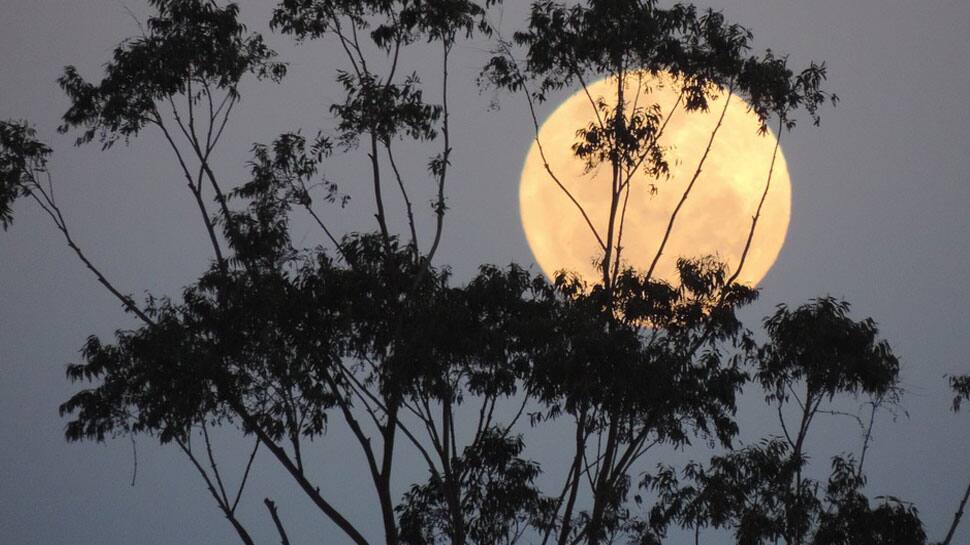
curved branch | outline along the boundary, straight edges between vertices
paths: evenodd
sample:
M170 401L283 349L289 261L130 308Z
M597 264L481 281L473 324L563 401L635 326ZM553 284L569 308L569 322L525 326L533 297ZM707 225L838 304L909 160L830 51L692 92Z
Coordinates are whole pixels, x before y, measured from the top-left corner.
M751 227L737 268L724 286L728 286L734 282L741 273L747 257L761 212L771 185L772 178L782 135L781 129L782 129L783 118L779 119L779 131L776 140L773 153L766 184L758 205L756 212L752 220Z
M430 249L425 258L425 262L429 267L437 250L442 236L445 206L444 190L451 151L450 142L450 127L449 123L450 115L448 107L448 62L451 45L446 39L443 44L443 59L442 64L443 72L442 95L442 131L444 148L441 159L438 188L437 201L435 205L436 220L435 235Z
M579 211L590 230L596 239L601 249L606 250L606 245L585 209L565 186L552 170L539 137L540 127L532 98L523 82L523 89L527 100L535 131L535 135L534 139L545 169L547 173L561 190Z
M221 270L226 271L226 263L212 222L205 204L201 195L201 178L197 184L192 178L182 154L160 116L156 111L153 121L161 130L169 145L175 154L188 186L191 191L202 216L203 222L210 240L212 247Z
M678 214L684 204L701 173L705 162L713 145L717 133L721 127L733 94L733 85L725 101L725 103L717 123L711 134L705 150L691 179L680 200L671 215L663 237L657 252L654 257L646 274L647 281L651 278L657 264L662 255L671 233Z
M418 242L412 204L392 152L390 142L385 142L384 146L387 152L388 158L406 206L406 211L410 230L415 253L419 253L418 246Z

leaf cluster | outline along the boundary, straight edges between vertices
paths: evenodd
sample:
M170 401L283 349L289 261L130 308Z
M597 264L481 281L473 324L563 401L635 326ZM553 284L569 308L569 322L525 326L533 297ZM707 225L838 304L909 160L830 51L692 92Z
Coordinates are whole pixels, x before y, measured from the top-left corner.
M146 23L142 35L125 41L114 50L111 61L105 65L105 75L99 83L88 82L73 66L66 67L58 82L73 103L63 117L62 133L79 126L85 129L77 141L79 145L98 138L104 147L109 147L119 139L135 136L146 124L159 121L158 106L176 95L185 95L192 101L199 101L202 92L226 91L235 97L240 79L248 73L278 81L285 75L287 65L274 61L276 54L264 42L259 34L249 32L239 20L239 7L231 2L224 7L205 0L153 0L149 2L156 12Z
M476 30L489 36L492 30L486 18L488 8L502 0L486 0L482 2L461 0L283 0L275 10L271 23L273 28L294 36L298 39L316 39L332 33L342 33L348 22L357 29L369 30L371 38L377 46L388 50L420 40L453 42L460 32L469 38Z
M35 130L24 122L0 121L0 227L7 230L13 221L12 203L19 198L30 194L29 187L37 173L46 171L48 159L52 151L47 145L37 140Z
M878 339L878 330L874 321L867 319L857 322L848 317L849 304L827 297L817 299L792 311L782 304L774 315L765 320L764 325L771 341L763 347L758 355L760 366L758 378L768 393L768 399L787 399L789 386L803 380L812 397L823 396L831 400L835 395L843 393L867 394L876 398L894 393L899 375L899 362L887 343Z
M528 527L543 528L550 524L552 500L543 495L535 482L541 473L538 464L521 457L525 442L521 436L511 437L502 429L494 428L486 431L479 441L465 449L461 457L453 461L465 494L461 506L469 542L482 545L514 543ZM432 476L426 484L413 486L405 495L398 509L401 521L401 542L407 545L424 545L453 543L455 537L447 500L442 492L444 487L437 477Z
M794 455L785 440L774 438L713 459L707 467L694 463L688 465L679 477L673 468L662 467L644 479L643 486L657 493L659 500L650 512L649 523L641 524L640 531L650 539L659 540L673 521L686 528L733 528L737 545L764 545L779 542L813 545L920 545L926 543L926 535L916 509L892 497L882 498L874 508L862 490L866 480L852 456L837 456L832 459L832 471L824 487L818 482L800 477L805 460ZM801 480L800 486L791 486L793 478Z
M435 126L441 115L442 106L426 104L423 100L419 77L413 73L400 84L379 82L372 74L357 75L342 71L338 73L337 81L345 88L346 96L344 103L331 105L331 111L339 120L337 128L340 133L340 142L347 148L356 145L361 134L372 133L381 143L388 143L400 133L416 140L430 140L436 136Z

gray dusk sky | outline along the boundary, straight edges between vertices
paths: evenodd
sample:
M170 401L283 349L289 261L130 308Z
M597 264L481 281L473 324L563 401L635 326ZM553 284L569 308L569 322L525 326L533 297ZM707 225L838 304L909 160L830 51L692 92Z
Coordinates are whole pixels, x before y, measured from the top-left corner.
M970 416L952 414L944 375L970 372L970 213L970 109L970 2L956 0L700 0L754 31L756 48L788 53L796 68L814 59L828 63L830 88L842 98L838 109L824 109L821 128L801 125L783 141L793 184L792 218L786 246L764 282L761 300L747 313L751 326L778 303L797 304L830 293L852 301L855 317L874 316L904 364L905 398L895 421L887 414L877 424L868 468L870 495L893 494L917 504L932 540L941 538L970 476ZM175 448L160 447L147 438L137 441L137 480L132 487L133 445L125 438L101 444L67 444L57 406L79 388L64 379L64 365L77 360L84 338L133 324L76 259L39 209L20 201L12 229L0 235L0 543L14 545L235 543L235 537L189 464ZM87 78L96 79L116 42L139 32L120 0L0 0L0 118L29 119L56 151L52 166L58 197L79 242L119 286L132 293L175 294L205 267L208 256L191 200L160 137L151 133L102 154L95 146L72 148L73 137L55 131L68 102L55 83L64 65L75 64ZM526 108L517 97L503 96L495 110L491 91L479 93L472 82L487 57L488 41L460 44L454 64L454 173L449 202L452 212L439 258L466 279L479 263L533 263L518 220L518 175L532 136ZM243 180L249 146L302 126L306 134L333 127L327 106L340 96L332 78L345 61L331 44L309 43L300 47L266 29L273 2L242 0L242 18L290 63L290 76L280 85L248 85L217 161L234 179ZM294 490L268 458L259 458L252 493L242 508L261 544L277 541L260 501L265 494L273 497L304 542L341 543L342 537ZM372 516L358 463L331 445L319 446L317 475L351 515ZM828 449L857 444L852 422L831 421L812 438L824 468ZM365 196L331 217L342 231L373 229ZM351 178L367 166L361 151L331 161L327 173L356 195ZM507 0L501 22L506 32L519 28L529 5L523 0ZM248 445L220 437L226 467L244 462ZM767 421L750 425L745 440L772 429ZM425 163L424 155L404 166L419 176ZM295 240L313 242L310 229L297 226ZM148 12L140 0L124 0L136 15ZM435 57L409 59L411 69L420 70ZM970 542L969 525L956 540ZM537 450L556 439L539 437ZM755 410L744 410L750 419L764 418Z

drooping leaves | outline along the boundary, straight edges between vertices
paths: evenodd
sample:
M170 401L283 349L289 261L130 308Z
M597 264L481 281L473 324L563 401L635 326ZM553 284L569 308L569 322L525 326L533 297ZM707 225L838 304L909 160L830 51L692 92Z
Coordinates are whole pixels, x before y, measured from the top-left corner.
M47 145L37 140L34 129L25 122L0 121L0 226L6 231L13 221L12 205L18 198L29 195L31 183L35 182L35 174L46 171L48 159L52 151Z

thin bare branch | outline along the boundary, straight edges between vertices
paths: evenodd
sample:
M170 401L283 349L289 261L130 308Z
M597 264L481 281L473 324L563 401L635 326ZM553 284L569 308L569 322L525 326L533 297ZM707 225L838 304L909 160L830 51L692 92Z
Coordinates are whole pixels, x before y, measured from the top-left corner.
M792 439L787 427L786 422L783 415L782 408L783 404L780 399L777 405L777 412L782 429L785 436L790 446L795 447L795 443Z
M507 425L504 429L503 435L507 437L511 430L515 425L524 413L526 407L530 398L528 395L525 395L521 404L516 414Z
M219 495L210 477L193 453L187 443L176 437L175 442L186 455L203 478L210 493L216 501L218 506L234 528L242 541L247 545L254 545L254 542L247 531Z
M203 219L203 223L205 227L218 263L221 270L226 270L226 264L218 238L207 208L201 196L201 178L197 181L193 181L191 174L179 148L176 144L171 134L158 113L156 112L153 122L161 129L166 140L175 154L189 188L195 200Z
M243 405L236 400L230 398L227 402L234 412L240 416L246 425L270 451L293 478L313 503L357 545L370 545L368 541L353 524L322 496L318 488L312 485L298 469L282 447L275 442L249 413Z
M703 166L710 152L717 134L723 123L731 99L733 95L733 85L728 93L725 103L716 125L712 131L705 149L700 159L692 177L670 217L659 247L646 274L646 280L652 278L654 270L662 255L671 234L676 218L703 170Z
M618 276L621 262L622 250L623 250L622 241L625 223L626 212L628 207L628 202L630 194L630 186L629 181L621 187L621 192L625 191L623 202L621 209L619 226L617 236L615 261L612 275L614 279Z
M210 438L207 429L207 424L203 421L201 425L207 457L215 479L224 504L228 507L229 503L228 497L215 461Z
M138 460L136 443L134 434L130 435L132 449L133 461L132 478L130 484L131 488L135 486L137 474L138 464Z
M945 538L941 545L950 545L957 528L959 525L967 503L970 498L970 483L968 486L962 498L957 511L954 516L954 519L949 528Z
M779 123L779 127L765 187L759 202L755 215L753 216L751 226L737 268L725 285L728 286L735 282L741 273L747 257L766 198L771 186L772 178L780 145L784 118L780 116Z
M390 142L385 142L384 144L389 160L391 166L403 198L405 203L408 222L411 234L412 244L414 248L415 254L419 254L418 236L417 236L412 204L392 152Z
M445 211L445 200L444 191L451 152L450 139L450 114L448 104L448 64L451 45L447 39L443 45L442 67L443 71L442 92L442 132L444 149L442 153L437 190L437 200L435 206L436 221L433 241L428 253L425 257L425 263L430 266L437 250L442 236Z
M358 65L350 49L350 41L343 32L338 18L335 13L331 10L329 19L333 22L331 29L337 35L344 50L355 72L358 76L362 75L361 69Z
M593 224L586 210L566 187L559 178L553 171L545 153L540 137L540 126L532 98L528 91L523 84L524 93L527 99L535 131L535 141L545 170L550 177L579 211L588 227L596 239L601 249L606 250L606 245L595 226Z
M314 220L334 246L342 259L348 266L352 266L352 264L345 252L342 246L316 212L314 211L310 202L305 202L303 205L304 208ZM306 188L304 186L304 192L307 192Z
M553 171L550 165L540 138L540 124L532 95L524 78L520 81L524 97L525 97L528 105L535 133L534 139L546 172L570 201L577 208L601 249L606 250L606 245L585 209L565 186ZM507 42L500 42L503 52L518 72L518 67Z
M599 110L598 104L590 94L589 87L575 63L573 61L573 72L579 81L584 92L594 112L598 124L600 128L605 130L605 126Z
M562 523L558 541L558 545L566 545L572 525L572 516L579 490L580 476L580 470L588 436L585 429L586 425L586 416L584 411L577 418L577 425L575 439L575 447L576 449L573 460L573 467L571 471L573 476L572 481L569 486L569 493L562 519Z
M863 468L870 443L876 414L881 403L882 399L880 399L871 403L871 411L868 426L866 427L857 470L857 475L862 476Z
M147 325L152 326L156 323L138 306L130 296L122 294L88 258L79 246L75 243L63 214L51 195L37 181L35 176L32 172L30 176L32 188L30 195L41 208L52 220L55 226L61 233L69 247L81 261L89 271L93 273L100 284L122 303L125 309L134 314Z
M230 510L234 513L240 501L246 484L257 452L260 444L259 439L254 443L254 447L250 455L241 480L240 484Z

